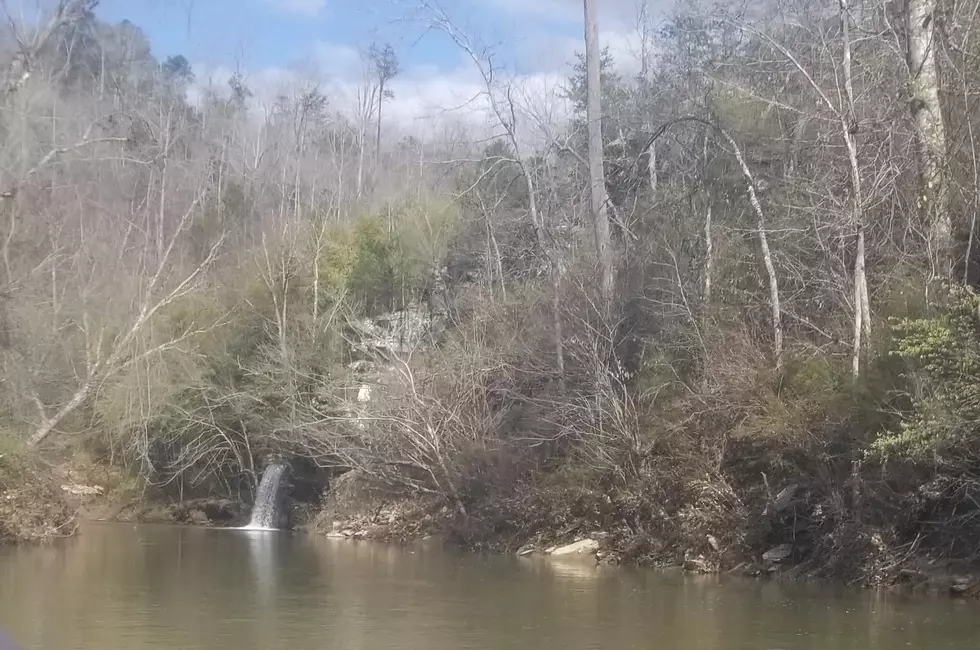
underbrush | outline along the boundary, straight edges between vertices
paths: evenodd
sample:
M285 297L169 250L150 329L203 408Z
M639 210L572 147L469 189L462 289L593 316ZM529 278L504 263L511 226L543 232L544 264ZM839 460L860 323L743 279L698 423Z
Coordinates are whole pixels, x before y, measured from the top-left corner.
M849 358L805 350L791 355L779 372L765 368L761 352L744 339L729 340L696 389L660 390L652 400L630 402L635 412L628 418L639 430L619 431L606 419L602 438L541 411L541 404L573 413L574 403L562 405L541 397L509 407L521 413L498 421L525 428L540 420L559 432L549 443L520 431L499 432L477 450L460 449L453 459L460 510L439 496L417 497L364 477L345 485L340 509L336 499L320 530L361 526L380 538L402 538L439 532L448 542L476 550L504 552L541 548L590 536L602 538L603 558L648 565L682 565L696 571L739 571L759 575L830 578L856 584L920 583L940 575L976 574L980 549L980 467L972 459L964 416L953 448L947 436L935 436L934 457L897 453L892 431L904 432L925 395L950 402L933 374L932 387L903 353L902 331L895 330L873 343L880 348L858 382L850 377ZM973 412L970 401L960 411Z
M0 434L0 543L33 541L72 534L77 526L75 511L54 479L50 471L39 458L24 449L22 443L12 436Z

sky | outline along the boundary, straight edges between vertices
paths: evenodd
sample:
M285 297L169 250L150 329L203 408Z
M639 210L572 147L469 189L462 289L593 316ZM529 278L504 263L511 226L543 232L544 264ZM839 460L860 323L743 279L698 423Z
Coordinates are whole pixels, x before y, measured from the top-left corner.
M102 0L96 13L105 21L129 20L145 32L158 59L182 53L192 64L200 84L224 85L234 70L241 70L260 103L270 102L280 91L302 79L316 80L339 103L353 103L352 93L364 71L361 53L371 42L390 43L398 54L402 71L392 86L396 96L386 108L389 117L406 127L452 108L455 113L475 112L469 102L481 87L474 67L446 36L426 29L417 0ZM566 77L577 52L583 51L582 0L438 0L455 24L482 45L493 47L496 59L546 103ZM625 70L635 58L638 7L643 0L600 0L600 42L611 50ZM669 0L644 0L656 10Z

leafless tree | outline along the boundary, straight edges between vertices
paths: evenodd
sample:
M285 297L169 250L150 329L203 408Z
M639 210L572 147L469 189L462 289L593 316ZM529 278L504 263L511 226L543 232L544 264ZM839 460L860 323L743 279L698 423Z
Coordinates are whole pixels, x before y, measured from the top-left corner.
M585 20L585 34L587 73L587 117L588 123L590 192L595 239L598 260L602 298L606 305L607 319L612 304L615 285L613 254L607 210L602 133L602 114L600 68L600 58L601 54L598 38L598 28L596 12L596 3L592 0L584 0Z

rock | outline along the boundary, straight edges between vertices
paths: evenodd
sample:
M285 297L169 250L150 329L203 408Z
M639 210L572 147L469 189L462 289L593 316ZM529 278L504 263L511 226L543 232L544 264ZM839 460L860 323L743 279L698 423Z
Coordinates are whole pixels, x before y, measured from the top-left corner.
M346 539L346 537L343 533L334 531L329 531L325 536L332 539Z
M535 550L535 546L529 543L525 545L518 549L517 554L519 556L527 556L533 554Z
M599 547L598 541L591 539L583 539L564 546L558 547L550 551L550 555L557 556L580 555L590 554L594 554Z
M192 524L205 525L211 523L206 514L202 510L198 509L193 509L188 514L188 519Z
M779 513L789 508L800 488L799 484L791 484L786 487L777 495L770 508L770 512L775 513Z
M371 394L372 390L370 385L366 384L362 384L358 390L357 401L362 403L371 401Z
M90 496L103 494L104 488L100 486L91 486L76 484L70 485L61 485L62 490L76 496Z
M793 552L793 545L786 543L770 549L763 554L763 560L770 562L780 562L790 557Z
M968 578L957 578L950 586L950 593L956 596L967 596L976 595L980 596L980 580L972 580Z
M438 309L431 312L425 304L413 303L404 309L372 318L361 319L353 324L358 336L353 343L354 348L366 353L383 352L406 353L417 348L424 349L432 345L447 329L448 317L444 310Z
M691 556L689 555L684 558L683 567L686 571L697 573L711 573L713 570L703 555Z
M340 533L342 537L347 538L352 537L355 535L355 531L353 529L348 528L344 529L340 532Z
M748 575L749 572L747 570L748 566L748 562L741 562L727 571L727 573L737 575Z

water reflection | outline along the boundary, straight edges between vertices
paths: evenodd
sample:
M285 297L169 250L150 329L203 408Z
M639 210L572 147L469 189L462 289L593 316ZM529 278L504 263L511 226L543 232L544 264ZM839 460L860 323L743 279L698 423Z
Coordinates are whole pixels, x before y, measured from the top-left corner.
M274 546L278 538L286 533L274 531L248 530L228 531L228 533L240 535L246 539L249 552L249 556L258 606L266 609L273 604L276 577L275 566L275 551Z
M891 650L895 648L975 648L975 609L951 603L806 586L795 586L603 567L579 560L556 562L533 558L467 556L430 545L398 547L280 533L99 525L70 540L44 547L0 549L0 624L26 649L122 650L154 648L264 650L269 648L367 650L504 650L549 649L810 650Z

